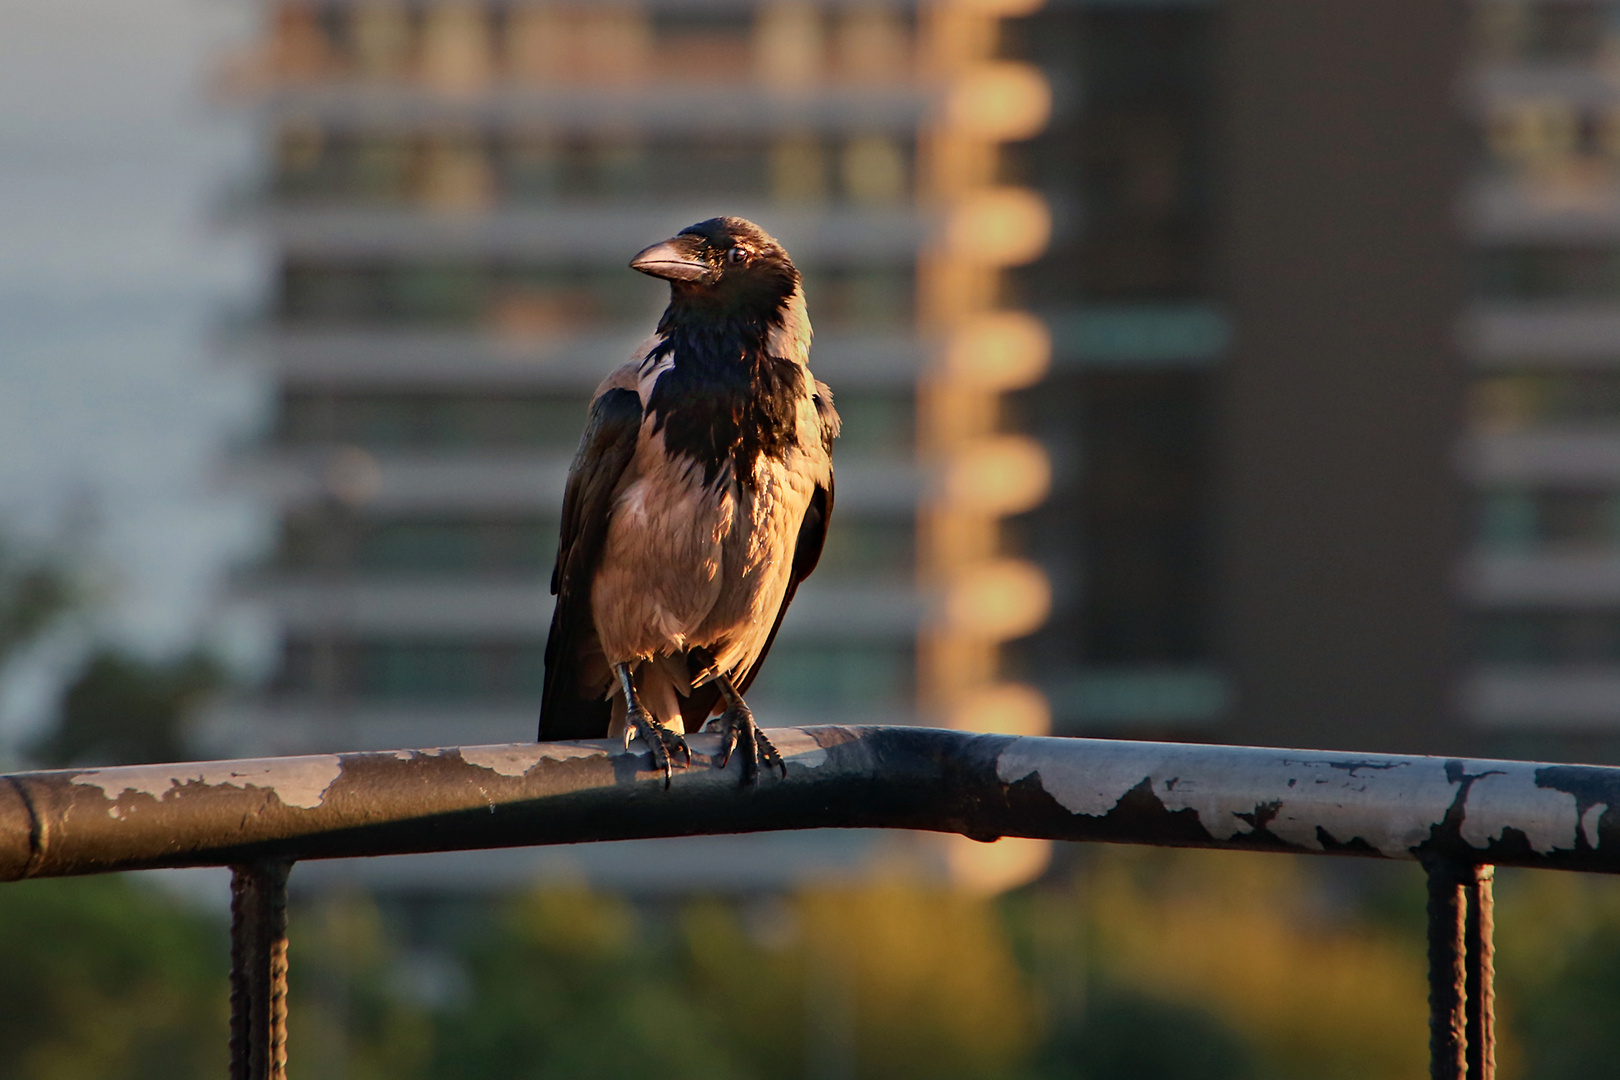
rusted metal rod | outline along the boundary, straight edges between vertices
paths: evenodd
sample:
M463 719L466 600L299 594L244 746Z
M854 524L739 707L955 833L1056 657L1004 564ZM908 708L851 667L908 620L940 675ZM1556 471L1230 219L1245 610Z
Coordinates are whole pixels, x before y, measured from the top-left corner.
M287 984L288 960L287 881L292 863L285 859L267 858L232 865L230 1012L230 1080L286 1080Z
M1468 868L1444 857L1425 860L1428 888L1428 938L1431 1080L1463 1080L1467 1075L1467 997L1466 978L1467 904L1464 881Z
M1425 857L1423 861L1428 881L1428 935L1431 1080L1493 1080L1495 1071L1494 999L1494 958L1492 908L1493 866L1464 864L1445 857Z
M1467 901L1467 925L1465 942L1467 1063L1469 1080L1495 1080L1494 970L1493 865L1470 866L1464 885Z
M0 781L0 880L151 867L238 864L261 858L305 859L671 836L828 827L886 827L958 832L980 840L1011 835L1059 839L1394 858L1448 858L1463 866L1492 864L1620 873L1620 768L1121 741L1018 737L892 726L772 729L787 762L787 777L741 788L738 763L717 769L718 735L692 735L693 765L677 771L669 790L638 742L628 751L608 741L506 745L15 774Z

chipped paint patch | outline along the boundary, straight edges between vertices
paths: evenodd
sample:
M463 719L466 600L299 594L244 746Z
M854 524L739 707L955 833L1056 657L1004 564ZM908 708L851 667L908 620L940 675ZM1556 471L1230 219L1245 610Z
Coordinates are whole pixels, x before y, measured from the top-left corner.
M1589 847L1595 850L1599 847L1600 837L1600 823L1602 815L1608 810L1608 803L1599 803L1587 808L1586 812L1582 815L1580 825L1582 834L1585 838Z
M1054 746L1052 740L1017 739L998 755L997 776L1007 784L1035 774L1042 788L1069 812L1100 818L1112 811L1125 794L1145 781L1167 811L1193 810L1210 837L1223 843L1261 828L1280 840L1305 850L1324 851L1323 835L1339 846L1360 840L1387 857L1409 857L1412 849L1429 837L1430 823L1442 820L1456 793L1439 759L1411 758L1361 759L1351 769L1326 757L1300 760L1284 751L1257 750L1212 767L1204 747L1155 744L1076 742ZM1264 791L1276 807L1257 817L1251 794Z
M771 728L764 729L786 764L808 768L817 768L828 762L828 752L818 740L801 728ZM717 733L704 731L685 736L694 756L694 762L705 761L712 764L719 755L722 737ZM631 753L644 752L643 744L638 740L631 745Z
M827 750L813 737L800 728L770 728L766 733L786 763L814 769L823 765L829 760Z
M1539 787L1529 770L1492 771L1487 763L1465 762L1464 771L1470 774L1481 772L1470 788L1459 833L1463 841L1473 848L1485 848L1493 841L1500 840L1506 828L1511 827L1525 834L1533 850L1544 855L1560 848L1575 848L1576 831L1582 824L1574 795L1554 789Z
M421 758L432 758L441 757L448 753L452 753L459 749L455 747L440 747L436 748L386 751L382 753L397 760L409 762Z
M1339 846L1361 841L1388 858L1410 857L1413 849L1430 838L1433 825L1443 820L1457 789L1447 779L1443 760L1422 757L1376 759L1376 766L1363 759L1351 764L1326 758L1302 759L1279 755L1272 759L1272 767L1253 776L1253 782L1282 786L1291 781L1276 817L1266 826L1273 835L1307 850L1327 850L1323 837Z
M466 763L491 770L499 775L510 777L522 777L542 761L563 761L589 757L606 756L608 752L604 746L573 743L547 742L488 745L460 748L460 756Z
M1035 773L1044 790L1071 813L1098 817L1106 815L1128 791L1141 783L1146 774L1139 757L1106 752L1076 754L1059 747L1055 753L1051 740L1033 741L1019 737L1003 749L997 759L997 776L1002 783L1011 784Z
M146 794L160 801L193 785L256 788L272 792L286 807L312 809L320 806L328 789L343 772L338 755L318 755L303 757L214 762L180 766L170 765L116 767L77 773L69 779L73 784L100 788L112 803L127 793ZM109 807L109 816L121 816L118 806Z

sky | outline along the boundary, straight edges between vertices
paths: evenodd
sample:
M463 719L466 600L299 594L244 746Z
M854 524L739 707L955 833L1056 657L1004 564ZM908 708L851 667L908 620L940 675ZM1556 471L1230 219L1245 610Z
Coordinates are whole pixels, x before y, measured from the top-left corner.
M99 598L89 631L149 652L175 651L219 630L213 597L223 571L250 556L263 534L263 517L222 481L223 453L248 437L262 411L264 381L248 360L221 355L217 341L223 320L251 311L262 293L264 259L249 224L229 220L221 205L255 177L254 130L249 112L210 93L210 76L228 45L245 40L256 12L250 0L0 0L0 532L59 549L93 580ZM0 730L20 692L13 677L0 704Z

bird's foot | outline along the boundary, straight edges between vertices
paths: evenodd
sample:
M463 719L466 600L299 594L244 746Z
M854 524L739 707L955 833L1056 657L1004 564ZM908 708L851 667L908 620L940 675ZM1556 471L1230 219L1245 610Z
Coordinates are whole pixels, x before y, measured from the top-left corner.
M721 737L721 749L717 761L718 768L725 769L733 752L741 747L743 782L745 786L756 783L761 765L780 770L782 777L786 777L785 763L771 741L754 719L748 707L738 699L716 719Z
M691 764L691 751L683 735L672 730L643 709L638 707L628 711L624 735L626 750L634 737L639 735L651 752L655 767L663 770L666 790L672 782L673 760L677 753L684 754L686 767Z

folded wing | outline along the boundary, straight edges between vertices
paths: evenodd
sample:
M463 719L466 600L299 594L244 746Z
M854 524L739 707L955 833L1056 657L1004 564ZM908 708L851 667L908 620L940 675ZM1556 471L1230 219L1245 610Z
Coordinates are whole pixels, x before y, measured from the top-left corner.
M602 555L610 510L621 478L634 453L642 420L642 408L637 392L623 387L605 390L592 404L587 425L569 473L564 499L559 547L550 587L557 598L545 653L545 671L538 739L544 740L600 738L607 735L612 706L603 696L613 679L595 630L590 597L592 582Z

